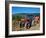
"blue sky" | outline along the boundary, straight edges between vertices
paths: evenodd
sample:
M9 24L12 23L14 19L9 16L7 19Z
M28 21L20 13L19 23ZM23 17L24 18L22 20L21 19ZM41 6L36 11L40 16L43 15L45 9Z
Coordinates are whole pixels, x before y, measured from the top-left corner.
M21 13L40 13L40 8L30 7L12 7L12 14Z

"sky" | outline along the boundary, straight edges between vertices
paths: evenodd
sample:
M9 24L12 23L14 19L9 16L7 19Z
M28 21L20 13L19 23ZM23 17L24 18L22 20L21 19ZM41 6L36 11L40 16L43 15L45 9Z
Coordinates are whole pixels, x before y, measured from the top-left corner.
M40 13L40 8L30 7L12 7L12 14L21 13Z

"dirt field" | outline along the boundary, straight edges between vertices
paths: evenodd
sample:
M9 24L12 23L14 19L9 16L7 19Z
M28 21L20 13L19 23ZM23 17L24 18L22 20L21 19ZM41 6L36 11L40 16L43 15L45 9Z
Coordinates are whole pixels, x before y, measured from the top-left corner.
M38 25L30 27L30 29L22 28L18 27L20 26L13 27L13 31L23 31L30 30L28 31L33 30L39 30L41 28L39 27L41 26Z

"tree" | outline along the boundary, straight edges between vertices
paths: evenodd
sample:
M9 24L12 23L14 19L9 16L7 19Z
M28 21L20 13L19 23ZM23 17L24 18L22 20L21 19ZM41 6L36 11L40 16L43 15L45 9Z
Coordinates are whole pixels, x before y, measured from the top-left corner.
M15 16L15 20L16 20L20 21L22 17L23 16L17 15Z

